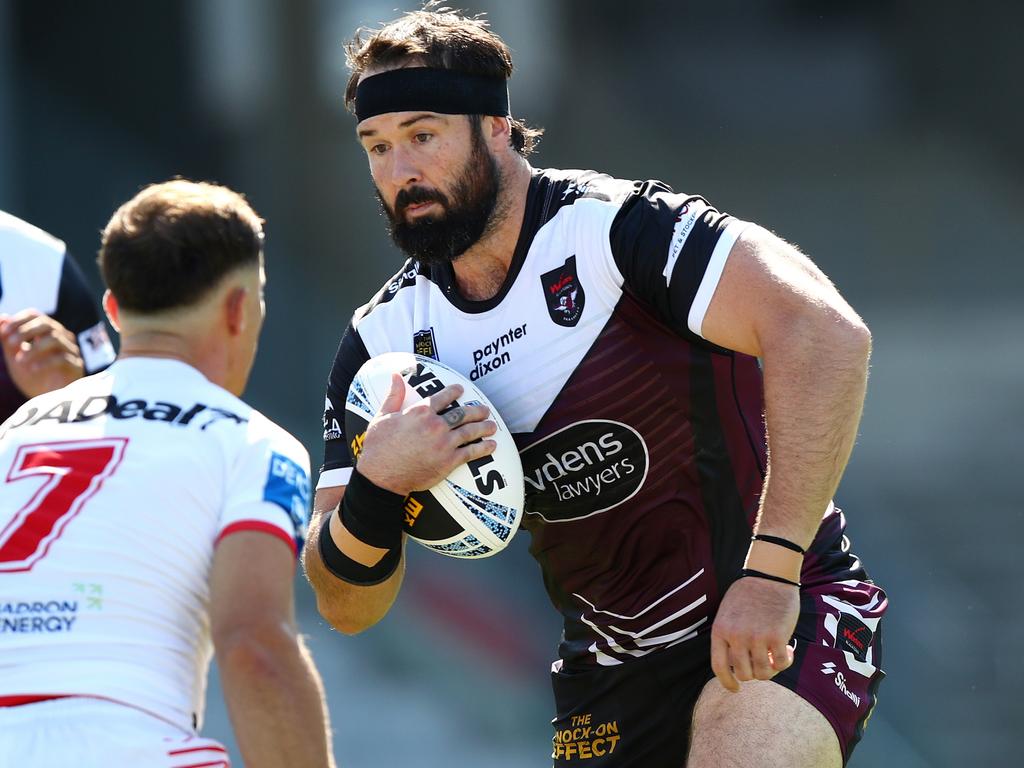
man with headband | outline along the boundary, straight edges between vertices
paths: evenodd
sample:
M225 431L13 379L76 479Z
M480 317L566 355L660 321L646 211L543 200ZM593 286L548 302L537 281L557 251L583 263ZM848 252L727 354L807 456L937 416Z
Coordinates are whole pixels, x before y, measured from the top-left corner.
M410 259L368 304L356 310L341 340L326 389L325 450L305 564L323 615L342 632L357 633L385 616L403 578L402 498L441 481L457 464L493 451L493 424L483 408L469 407L455 426L437 414L461 393L451 386L422 406L402 411L400 380L362 438L358 468L352 468L343 424L347 387L365 359L392 350L433 356L478 382L518 438L526 477L526 528L551 600L564 617L564 633L552 671L555 705L552 761L607 768L740 766L814 768L845 764L874 706L881 673L879 623L888 603L848 547L844 516L831 500L854 442L865 390L871 337L865 325L811 261L765 229L720 212L701 196L676 193L662 183L622 181L591 171L534 170L526 160L539 134L511 116L506 86L513 67L507 46L479 19L426 10L410 13L350 43L348 101L391 234Z

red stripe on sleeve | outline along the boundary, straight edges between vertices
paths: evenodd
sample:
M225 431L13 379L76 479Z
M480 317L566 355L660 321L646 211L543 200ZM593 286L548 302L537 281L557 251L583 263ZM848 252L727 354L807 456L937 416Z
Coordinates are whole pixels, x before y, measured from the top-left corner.
M245 520L232 523L223 529L216 540L215 545L227 536L242 531L257 531L269 534L278 538L286 543L297 558L298 555L297 543L294 538L282 528L267 522L254 520Z

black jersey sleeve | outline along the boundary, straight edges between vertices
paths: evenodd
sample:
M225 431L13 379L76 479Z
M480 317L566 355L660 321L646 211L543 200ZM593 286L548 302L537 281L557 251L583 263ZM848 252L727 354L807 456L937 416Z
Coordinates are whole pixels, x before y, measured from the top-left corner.
M700 338L699 322L704 313L690 314L707 275L715 284L734 237L722 238L726 229L743 223L715 209L703 197L676 193L668 186L658 181L635 182L633 193L624 201L611 226L610 241L613 258L624 280L624 288L651 308L664 323L681 334L695 340ZM717 273L712 275L709 266L714 256L716 263ZM713 291L714 284L703 289Z
M96 373L113 363L115 353L95 298L89 288L82 272L70 253L66 252L64 256L53 318L75 335L87 374Z
M349 387L359 369L369 358L365 345L353 326L349 325L341 339L328 379L323 419L324 433L324 458L318 487L328 487L347 484L347 473L342 482L335 481L342 473L328 474L335 470L346 470L352 467L344 428L346 403Z

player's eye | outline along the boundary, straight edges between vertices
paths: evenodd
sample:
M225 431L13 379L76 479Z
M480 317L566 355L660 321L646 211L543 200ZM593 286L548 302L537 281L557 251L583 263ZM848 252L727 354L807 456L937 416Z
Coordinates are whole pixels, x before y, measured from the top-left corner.
M371 154L382 155L387 151L387 145L383 143L378 143L370 146L368 150Z
M414 135L414 142L422 144L426 143L432 138L432 134L428 133L421 132Z

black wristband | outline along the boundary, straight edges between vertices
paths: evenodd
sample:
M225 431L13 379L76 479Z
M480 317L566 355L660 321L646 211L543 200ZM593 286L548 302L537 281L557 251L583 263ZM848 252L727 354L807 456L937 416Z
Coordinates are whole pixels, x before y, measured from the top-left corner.
M802 584L782 577L766 573L753 569L743 568L740 572L740 577L752 577L764 579L793 586L800 588Z
M377 486L354 469L345 491L340 510L341 520L345 527L355 538L368 545L384 549L393 549L401 544L405 497Z
M327 569L338 578L346 582L361 586L369 586L380 583L388 579L396 569L401 559L402 548L400 544L385 554L381 560L373 566L367 567L346 556L336 544L330 532L330 520L333 512L325 515L319 532L318 546L322 561Z
M780 546L784 548L802 555L805 554L805 550L797 544L789 540L776 536L761 534L756 534L752 536L752 541L762 541Z

